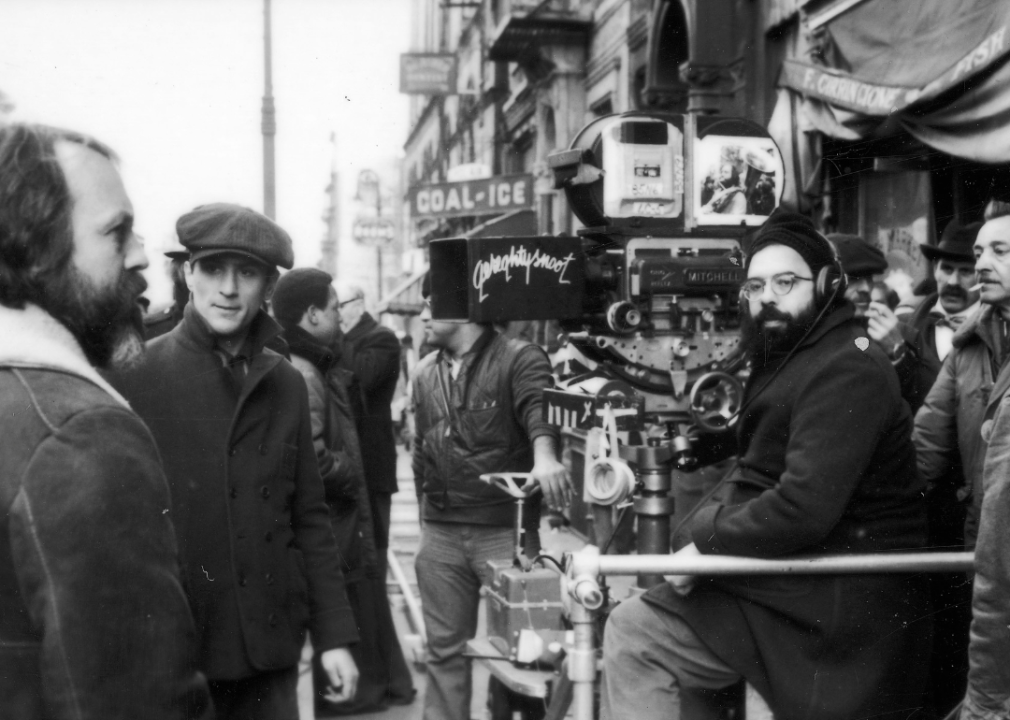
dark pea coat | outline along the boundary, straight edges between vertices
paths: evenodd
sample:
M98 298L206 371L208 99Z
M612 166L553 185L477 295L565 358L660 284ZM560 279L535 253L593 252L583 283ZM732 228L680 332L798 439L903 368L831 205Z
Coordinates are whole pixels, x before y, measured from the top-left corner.
M705 504L689 523L691 538L702 553L769 558L818 554L877 553L914 550L926 544L926 522L922 483L916 477L910 413L900 394L898 380L885 354L869 339L847 305L830 312L782 368L783 355L755 368L745 390L746 405L737 428L739 460L726 479L721 498ZM703 580L686 599L675 594L666 582L645 595L646 600L682 615L711 650L741 674L768 700L777 720L839 720L907 718L921 702L931 638L928 589L924 576L880 574L836 576L754 576Z
M352 371L358 379L364 399L363 413L358 419L358 429L361 446L368 449L363 455L366 482L370 493L393 493L397 492L396 465L397 459L392 421L391 406L400 372L401 348L394 331L380 325L366 312L356 325L344 335L340 365ZM379 547L384 549L388 543L385 538L377 538Z
M362 456L350 392L357 391L357 385L351 372L335 366L333 353L316 341L304 330L296 326L284 334L291 353L291 363L302 375L307 384L314 445L345 578L350 582L352 578L376 573L378 558L376 552L371 511L363 471Z
M281 331L275 322L261 311L250 329L253 353L241 390L214 350L214 337L190 304L179 327L152 342L140 367L112 378L151 429L160 449L171 491L185 584L200 636L201 666L212 680L234 680L298 664L307 627L316 650L325 651L358 640L347 598L312 440L306 387L301 375L284 357L262 347Z

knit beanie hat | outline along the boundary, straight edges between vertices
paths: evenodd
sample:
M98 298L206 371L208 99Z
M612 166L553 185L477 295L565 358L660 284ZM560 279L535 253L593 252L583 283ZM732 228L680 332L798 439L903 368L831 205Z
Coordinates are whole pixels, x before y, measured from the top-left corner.
M745 266L749 267L751 260L758 251L770 245L782 245L792 248L801 256L811 269L812 277L816 277L821 268L835 262L835 253L830 243L815 227L810 219L798 213L781 210L776 210L756 233L751 242Z

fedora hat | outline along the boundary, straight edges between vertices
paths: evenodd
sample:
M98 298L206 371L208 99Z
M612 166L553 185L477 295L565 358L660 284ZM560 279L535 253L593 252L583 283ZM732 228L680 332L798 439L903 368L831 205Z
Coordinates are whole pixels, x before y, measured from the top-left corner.
M936 246L920 242L921 253L930 261L944 260L975 263L973 245L983 222L975 222L968 224L962 224L955 219L950 222L945 229L938 244Z

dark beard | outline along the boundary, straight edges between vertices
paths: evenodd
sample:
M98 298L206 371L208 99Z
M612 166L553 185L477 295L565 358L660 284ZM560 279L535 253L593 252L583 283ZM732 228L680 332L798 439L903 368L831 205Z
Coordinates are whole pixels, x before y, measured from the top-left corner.
M46 289L45 310L68 329L77 340L89 362L97 368L124 368L134 363L143 354L143 322L141 309L136 300L148 286L139 271L124 271L115 286L110 288L98 287L70 263L67 267Z
M812 303L796 317L786 314L774 306L765 306L755 318L745 309L741 331L741 346L756 367L763 366L770 360L789 352L798 344L812 327L817 319L818 311ZM764 328L764 322L770 320L782 320L786 325L781 328Z

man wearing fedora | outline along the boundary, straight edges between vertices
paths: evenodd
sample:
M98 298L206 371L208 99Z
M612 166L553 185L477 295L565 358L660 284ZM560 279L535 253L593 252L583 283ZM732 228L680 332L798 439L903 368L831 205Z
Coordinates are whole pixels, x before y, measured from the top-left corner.
M177 220L177 234L188 255L183 269L191 298L176 329L150 342L143 364L116 377L115 382L150 428L158 444L170 487L184 582L199 636L200 666L208 678L219 720L297 720L297 672L307 628L331 683L330 693L336 701L354 696L358 673L347 646L358 639L313 446L306 383L285 358L264 347L282 331L263 309L278 279L278 267L291 268L294 257L289 234L263 215L233 204L203 205Z
M906 323L899 326L900 340L891 335L884 345L893 343L892 353L906 399L917 413L913 438L920 473L927 482L927 504L931 547L950 550L973 549L978 523L977 513L970 511L972 494L979 491L986 448L980 431L986 406L987 389L992 387L994 355L990 351L988 328L971 331L981 305L977 289L973 247L983 223L962 224L951 221L937 246L922 244L922 252L932 263L938 292L926 297ZM933 715L942 716L962 698L967 678L971 583L962 576L946 573L930 577L934 610L934 643L929 682ZM970 337L971 348L963 347Z

